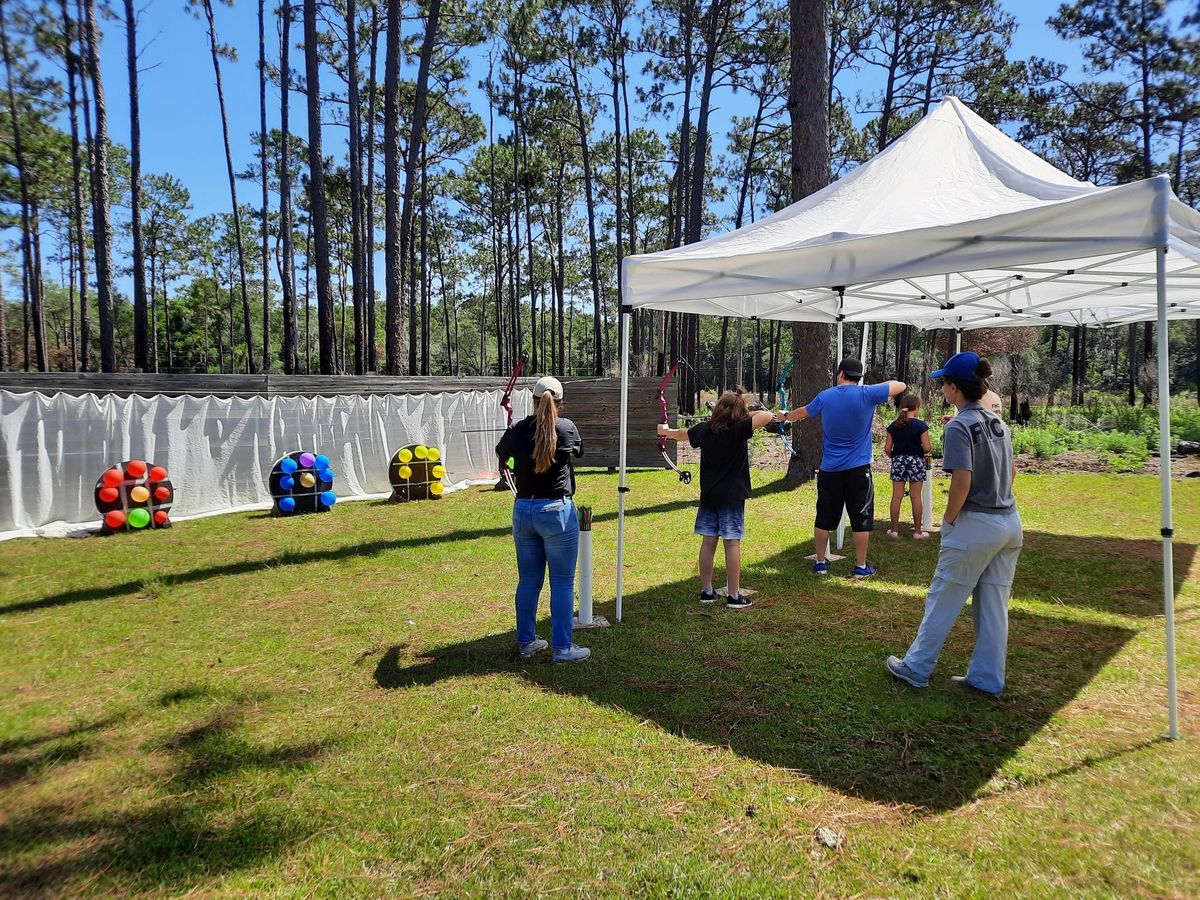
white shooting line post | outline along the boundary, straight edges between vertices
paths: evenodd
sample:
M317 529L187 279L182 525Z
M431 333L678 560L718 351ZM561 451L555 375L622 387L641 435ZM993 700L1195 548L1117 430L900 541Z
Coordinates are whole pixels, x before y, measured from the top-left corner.
M631 316L623 308L620 319L621 326L621 377L620 400L619 445L618 519L615 617L617 622L622 621L623 607L623 572L625 511L627 491L626 472L628 388Z
M1160 479L1161 491L1161 527L1163 562L1163 596L1165 625L1168 707L1168 738L1176 741L1179 737L1176 669L1173 567L1173 528L1171 470L1169 349L1166 286L1166 247L1156 248L1157 278L1157 342Z
M844 290L838 288L838 310L836 330L836 341L837 351L835 359L835 367L841 363L844 343L844 330L842 309ZM848 516L843 506L836 532L836 549L843 550L846 525ZM837 372L835 368L835 386Z

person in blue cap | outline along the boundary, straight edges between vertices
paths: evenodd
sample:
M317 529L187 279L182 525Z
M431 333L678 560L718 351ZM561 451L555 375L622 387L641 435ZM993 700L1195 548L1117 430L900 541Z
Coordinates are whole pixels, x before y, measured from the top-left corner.
M870 537L874 522L874 491L871 471L872 455L872 426L876 407L908 389L904 382L892 381L862 386L863 364L856 358L845 358L839 364L834 387L822 391L806 405L779 416L781 421L796 421L819 416L822 421L822 460L817 476L817 506L814 527L816 561L812 568L815 575L828 575L827 556L830 532L838 528L844 509L850 519L856 558L854 578L863 580L875 574L875 569L866 563Z
M940 554L927 597L924 615L916 637L903 659L888 657L886 665L892 676L916 688L927 687L942 647L968 596L973 594L972 617L977 640L966 675L953 676L950 681L989 694L999 694L1004 688L1008 629L1008 604L1023 539L1022 527L1012 489L1014 470L1011 436L1003 420L980 405L992 366L973 352L958 353L930 376L941 378L943 398L958 409L947 425L943 437L943 467L951 473L951 486L942 525Z

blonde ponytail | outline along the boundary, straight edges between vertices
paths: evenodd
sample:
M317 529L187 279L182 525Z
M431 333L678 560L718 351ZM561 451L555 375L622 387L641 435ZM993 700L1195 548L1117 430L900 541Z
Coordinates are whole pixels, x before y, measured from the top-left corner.
M548 470L554 461L557 449L557 412L558 404L552 392L546 390L537 404L535 416L534 470L538 475Z

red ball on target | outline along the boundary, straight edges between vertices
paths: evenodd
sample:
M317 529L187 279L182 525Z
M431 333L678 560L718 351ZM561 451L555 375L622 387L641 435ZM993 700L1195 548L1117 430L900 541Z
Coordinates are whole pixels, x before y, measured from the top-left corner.
M158 486L153 493L155 499L161 502L167 500L171 495L170 490L164 486Z
M155 466L150 469L149 476L149 480L153 483L160 482L166 480L168 476L167 469L160 466Z
M119 487L125 480L125 475L121 468L115 467L105 471L102 477L103 484L108 487Z
M119 490L115 487L104 487L99 490L98 495L100 500L105 503L110 503L114 502L119 498L120 494Z
M126 470L130 478L140 478L145 475L148 467L145 461L141 460L133 460L128 463Z
M120 510L112 510L105 514L104 519L106 525L111 529L116 530L120 528L124 525L126 518L125 513Z
M169 518L167 512L163 510L155 511L153 518L156 525L161 526L167 523Z

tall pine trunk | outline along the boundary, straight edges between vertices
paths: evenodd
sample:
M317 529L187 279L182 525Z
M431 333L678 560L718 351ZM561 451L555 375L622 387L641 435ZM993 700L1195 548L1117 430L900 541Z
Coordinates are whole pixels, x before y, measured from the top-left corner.
M145 262L141 218L141 173L140 110L137 59L137 12L133 0L124 0L127 47L127 66L129 89L130 115L130 206L132 241L132 267L134 314L134 366L146 372L148 366L147 302L145 276Z
M349 161L351 196L351 256L352 302L354 310L354 366L357 376L365 372L365 319L363 306L366 282L366 265L363 234L363 202L361 146L361 107L359 93L359 75L357 33L357 6L355 0L347 0L346 12L349 148Z
M260 115L261 197L260 215L262 298L262 351L261 364L263 373L271 370L270 338L270 304L269 281L270 261L268 215L269 204L266 92L267 69L265 35L265 0L259 0L258 15L259 55L258 59Z
M319 48L317 40L317 19L316 0L304 0L304 34L307 108L308 116L310 183L310 217L313 235L317 297L318 338L320 372L324 375L336 374L334 314L331 281L321 124L321 105L319 75Z
M95 108L96 124L90 155L91 163L90 170L92 193L94 248L95 253L101 365L101 372L116 372L114 304L112 265L112 234L109 177L107 112L98 52L99 33L96 21L95 0L81 0L84 17L87 48L87 73L92 86L92 99Z
M208 34L220 112L233 219L240 283L247 371L253 374L257 369L255 360L245 262L245 254L236 186L236 181L229 134L228 121L219 62L219 49L211 0L203 0L203 7L208 27Z
M378 2L371 2L371 43L369 60L368 105L366 136L365 209L364 235L367 279L366 302L367 368L371 371L378 371L376 336L376 298L374 257L375 245L375 156L377 114L376 103L377 92L376 79L378 40Z
M282 354L284 373L292 375L297 374L299 367L297 305L295 278L294 225L292 202L289 111L291 87L290 76L290 36L291 14L290 0L286 0L280 5L281 25L280 87L281 93L281 147L279 157L280 223L282 247L281 282L283 297L283 339Z
M401 35L402 19L402 0L387 0L387 16L385 54L384 124L385 260L385 367L388 375L400 375L402 370L403 322L402 318L404 257L401 238L400 178L401 152L399 118L399 83L402 49Z
M791 166L792 200L796 201L826 186L829 180L829 157L827 103L829 73L827 63L827 4L789 0L791 45L789 94L788 101L791 129ZM830 340L829 326L821 324L795 323L793 327L793 348L799 359L793 369L791 392L795 406L829 385L831 377ZM812 478L821 461L821 430L819 421L793 431L793 454L789 462L787 479L794 482L806 482Z
M87 240L83 225L82 162L80 151L76 86L76 77L79 70L79 55L75 48L78 37L78 26L70 18L67 0L61 0L63 31L66 43L65 58L68 81L68 107L71 137L72 181L72 205L71 214L77 249L77 259L79 270L79 332L78 355L80 371L87 371L90 366L90 322L87 275ZM5 331L1 321L0 331ZM1 340L7 341L6 333Z

